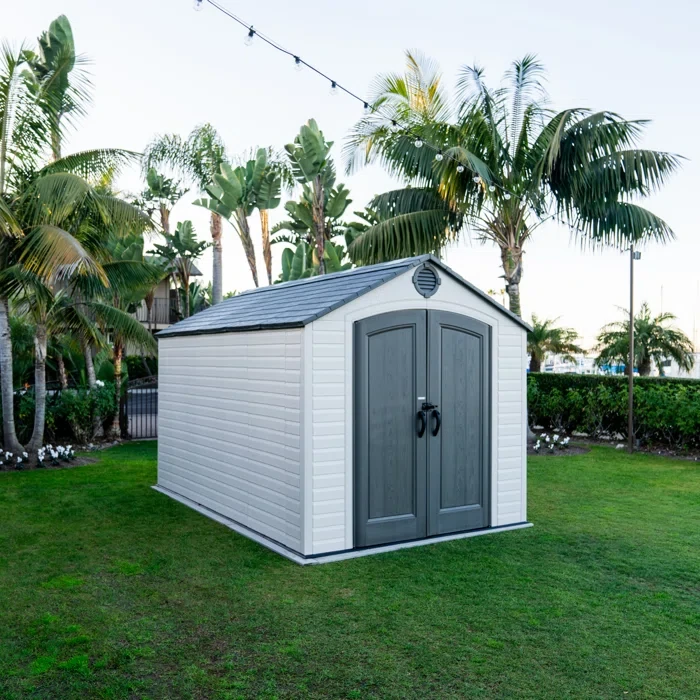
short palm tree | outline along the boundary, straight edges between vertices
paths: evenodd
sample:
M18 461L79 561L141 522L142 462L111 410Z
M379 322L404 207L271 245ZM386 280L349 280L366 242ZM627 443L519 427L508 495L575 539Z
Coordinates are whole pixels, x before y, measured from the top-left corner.
M438 253L466 229L499 247L511 312L521 315L520 290L524 248L539 225L551 217L566 224L576 237L593 245L623 245L648 239L665 242L674 236L668 224L635 201L659 188L679 165L679 157L668 153L640 149L636 146L646 122L625 120L612 112L575 108L554 112L547 107L542 65L533 55L514 62L505 76L504 87L492 88L485 82L483 68L466 66L460 70L454 106L445 92L436 65L410 52L405 75L381 75L376 79L371 113L356 124L346 148L349 170L365 163L378 162L410 186L377 196L370 206L381 219L356 240L350 253L367 263L429 252ZM438 152L424 145L425 141L438 147Z
M574 353L583 353L583 349L575 343L579 336L574 329L556 326L557 319L540 319L533 313L531 321L532 330L527 333L527 350L530 355L530 364L529 368L531 372L539 372L543 361L548 353L563 355L565 359L571 359Z
M171 235L163 233L165 244L155 244L152 252L169 262L169 269L176 273L177 279L183 294L183 315L186 319L190 314L190 280L193 264L209 246L209 244L198 240L192 222L188 220L177 224L175 233Z
M156 137L146 148L143 159L143 166L146 173L152 168L164 166L171 168L194 184L202 193L220 171L221 165L227 161L225 145L221 137L211 124L204 124L193 129L185 140L177 134L168 134ZM218 212L210 211L210 229L213 251L213 304L219 303L223 297L222 244L222 217Z
M666 312L653 316L647 302L641 305L640 312L634 318L634 340L635 364L641 376L648 376L651 372L653 362L663 375L663 361L672 358L682 370L689 371L694 366L693 343L679 328L668 325L677 318L671 313ZM609 364L624 364L626 373L629 373L629 312L625 311L625 319L608 324L602 328L598 336L596 350L598 357L596 361L599 366Z

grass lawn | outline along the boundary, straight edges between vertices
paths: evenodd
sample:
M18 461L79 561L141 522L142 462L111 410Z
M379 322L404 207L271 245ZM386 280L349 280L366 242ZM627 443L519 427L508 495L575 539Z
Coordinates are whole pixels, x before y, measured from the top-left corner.
M623 454L602 446L583 456L531 458L529 479L531 528L322 566L299 567L150 489L156 478L154 443L133 443L104 452L99 464L64 470L0 473L0 698L17 698L391 698L700 698L700 465L690 462Z

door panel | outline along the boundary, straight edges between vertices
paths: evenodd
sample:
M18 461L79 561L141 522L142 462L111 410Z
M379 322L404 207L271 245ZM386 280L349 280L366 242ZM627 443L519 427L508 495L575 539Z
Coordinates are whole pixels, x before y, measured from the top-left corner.
M428 535L436 535L487 527L489 523L490 385L490 330L486 324L458 314L431 310L428 314L428 329L429 349L428 356L430 401L438 405L441 418L441 425L437 436L429 435L428 520ZM437 426L437 417L430 421L429 429Z
M426 311L401 311L376 316L357 322L355 328L355 546L367 546L426 537L426 445L427 433L421 438L417 438L416 427L417 396L426 396Z

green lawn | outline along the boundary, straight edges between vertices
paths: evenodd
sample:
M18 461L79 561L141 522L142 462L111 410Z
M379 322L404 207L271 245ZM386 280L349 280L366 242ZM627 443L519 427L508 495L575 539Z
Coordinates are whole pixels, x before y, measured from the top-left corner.
M284 698L700 698L700 466L691 462L622 454L603 447L579 457L540 457L530 460L530 528L323 566L299 567L150 489L155 480L155 443L134 443L105 452L99 464L72 469L0 474L0 698Z

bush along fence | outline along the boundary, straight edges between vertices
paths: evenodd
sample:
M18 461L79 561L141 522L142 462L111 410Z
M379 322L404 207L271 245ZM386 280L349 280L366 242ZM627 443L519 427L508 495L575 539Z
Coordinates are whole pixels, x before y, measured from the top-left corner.
M528 407L530 426L541 426L547 430L584 433L593 438L623 439L627 437L628 377L532 373L528 377ZM634 379L635 435L643 444L663 446L675 450L700 449L700 380L643 377Z
M114 383L99 381L95 388L82 387L63 389L50 388L47 393L45 441L49 443L68 441L78 444L85 444L93 438L105 427L110 426L118 408L116 404ZM30 389L15 391L15 421L20 443L25 444L29 441L33 427L35 404L34 389Z

